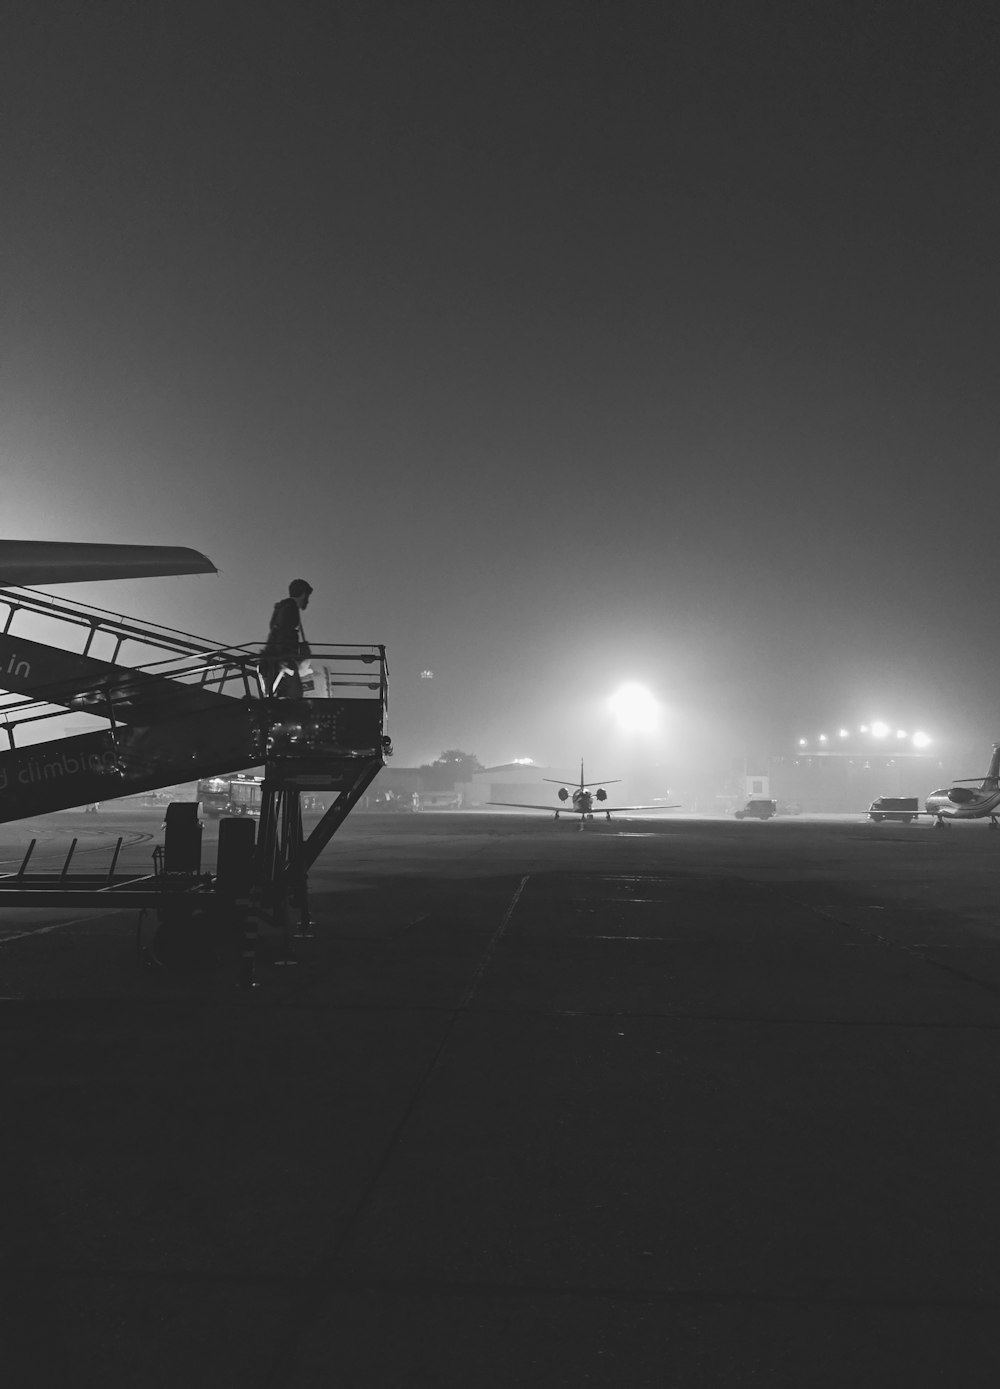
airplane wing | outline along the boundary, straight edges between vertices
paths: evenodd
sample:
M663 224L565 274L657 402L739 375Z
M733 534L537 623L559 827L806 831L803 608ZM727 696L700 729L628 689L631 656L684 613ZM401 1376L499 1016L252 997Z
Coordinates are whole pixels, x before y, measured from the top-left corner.
M563 812L564 806L554 806L534 804L495 802L491 802L486 803L490 805L501 806L509 808L518 808L545 811L549 813L556 811Z
M41 584L218 572L208 558L195 550L183 547L107 543L0 540L0 585L30 586Z
M600 805L595 807L593 813L617 813L640 812L651 812L681 808L680 803L667 805L624 806L624 807Z
M622 779L614 779L579 783L570 778L559 779L543 778L541 779L548 784L568 786L572 786L579 790L581 787L602 786L612 784L617 784Z

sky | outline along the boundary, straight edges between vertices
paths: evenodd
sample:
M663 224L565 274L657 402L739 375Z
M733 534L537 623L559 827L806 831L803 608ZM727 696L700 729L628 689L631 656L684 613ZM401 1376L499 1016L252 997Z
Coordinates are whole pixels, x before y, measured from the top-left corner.
M572 769L579 759L649 756L680 764L716 752L780 753L823 728L874 720L927 729L942 747L985 747L1000 736L993 588L1000 498L998 10L985 4L710 0L637 3L346 0L340 4L6 3L0 18L0 536L189 545L209 555L219 575L65 587L66 594L233 644L264 640L271 608L295 576L312 582L309 639L385 643L390 667L390 727L399 763L419 763L457 746L494 765L521 756ZM642 682L662 705L661 723L644 744L614 728L607 701L624 679Z

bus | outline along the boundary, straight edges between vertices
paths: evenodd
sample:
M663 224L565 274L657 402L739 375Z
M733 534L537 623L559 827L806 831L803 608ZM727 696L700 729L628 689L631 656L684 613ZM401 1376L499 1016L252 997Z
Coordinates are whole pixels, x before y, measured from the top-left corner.
M231 778L229 785L229 814L236 816L248 816L259 817L261 813L263 778L239 775Z
M261 809L263 778L241 775L222 777L206 778L198 782L198 799L201 803L203 813L206 818L219 818L223 816L248 816L259 817Z
M198 781L197 798L201 804L202 811L206 818L216 818L229 813L230 797L229 785L231 780L227 777L212 777Z

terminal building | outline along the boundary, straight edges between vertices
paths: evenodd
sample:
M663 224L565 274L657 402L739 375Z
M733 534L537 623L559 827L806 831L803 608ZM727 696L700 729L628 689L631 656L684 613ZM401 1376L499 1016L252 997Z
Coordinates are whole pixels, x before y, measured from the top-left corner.
M888 747L885 751L814 751L771 757L769 764L769 794L780 802L793 804L807 812L862 812L879 796L915 796L923 803L924 798L946 781L944 764L937 756L922 752L901 752Z
M511 802L527 804L556 805L555 789L544 784L546 777L557 779L558 774L549 768L525 762L514 762L486 768L474 774L472 781L465 788L467 804L471 806L485 806L492 802Z

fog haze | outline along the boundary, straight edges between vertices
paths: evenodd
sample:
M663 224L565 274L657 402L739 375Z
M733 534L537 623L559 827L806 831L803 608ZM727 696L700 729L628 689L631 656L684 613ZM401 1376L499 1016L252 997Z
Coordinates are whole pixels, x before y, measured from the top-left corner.
M212 557L220 575L67 587L65 592L231 644L264 640L271 605L300 574L315 586L306 631L316 640L385 642L390 656L390 723L398 760L412 764L459 746L491 765L522 755L571 772L583 755L605 776L636 755L677 765L791 749L797 737L876 718L927 731L954 757L999 738L991 576L997 507L997 18L984 7L677 4L407 5L376 3L330 7L12 5L5 10L0 455L6 537L191 545ZM606 703L623 680L644 682L664 706L656 736L625 738Z

